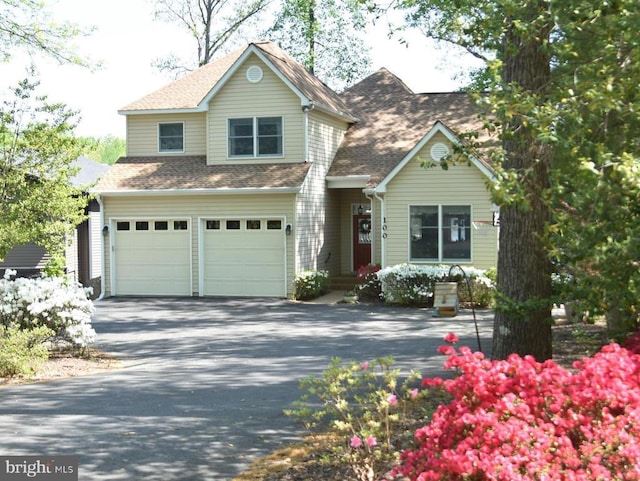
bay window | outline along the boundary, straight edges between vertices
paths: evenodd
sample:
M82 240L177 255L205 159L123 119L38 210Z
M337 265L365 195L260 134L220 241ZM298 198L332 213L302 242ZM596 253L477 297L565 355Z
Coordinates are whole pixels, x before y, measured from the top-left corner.
M410 261L418 261L444 262L449 261L471 261L471 207L467 205L428 205L426 206L410 206L410 221L409 225L410 247Z

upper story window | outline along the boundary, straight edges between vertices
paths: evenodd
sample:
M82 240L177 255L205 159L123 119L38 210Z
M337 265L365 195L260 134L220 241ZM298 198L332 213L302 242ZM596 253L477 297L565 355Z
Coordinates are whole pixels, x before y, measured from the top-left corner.
M471 261L471 205L423 205L421 206L410 206L410 261Z
M229 119L229 128L228 151L229 157L249 157L272 156L279 156L283 155L283 125L282 117L253 117L247 118Z
M184 125L181 121L176 123L161 123L158 127L158 150L162 153L170 153L174 152L179 153L184 152Z

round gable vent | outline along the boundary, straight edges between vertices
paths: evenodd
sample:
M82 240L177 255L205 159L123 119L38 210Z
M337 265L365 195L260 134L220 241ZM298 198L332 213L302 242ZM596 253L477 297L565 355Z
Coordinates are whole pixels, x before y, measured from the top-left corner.
M246 77L249 82L253 83L257 83L261 81L263 77L263 72L260 66L256 65L251 65L246 71Z
M431 147L430 152L431 157L435 161L441 161L444 157L448 156L450 152L449 148L447 144L441 142L437 142Z

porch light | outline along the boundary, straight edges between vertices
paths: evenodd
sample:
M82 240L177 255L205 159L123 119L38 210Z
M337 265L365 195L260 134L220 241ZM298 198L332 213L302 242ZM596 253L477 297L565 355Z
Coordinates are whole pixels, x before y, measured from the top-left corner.
M362 215L363 214L364 210L362 206L363 205L359 205L357 209L358 215Z

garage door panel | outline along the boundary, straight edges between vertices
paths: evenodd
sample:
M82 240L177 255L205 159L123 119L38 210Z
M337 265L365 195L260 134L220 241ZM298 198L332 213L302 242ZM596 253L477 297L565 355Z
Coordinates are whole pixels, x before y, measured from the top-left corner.
M225 296L254 296L277 297L282 296L282 288L280 279L270 281L268 280L251 280L247 279L241 280L236 279L232 280L228 280L209 281L208 288L213 292L206 295Z
M250 230L242 228L238 230L230 230L220 229L203 231L203 295L230 296L263 296L282 297L286 295L285 276L285 239L283 229L274 230L260 229ZM267 226L266 220L262 219L261 226Z
M191 295L191 231L187 229L177 230L171 229L172 221L167 223L167 230L136 230L138 221L129 221L132 230L115 230L115 294L120 295ZM153 226L153 222L149 220L148 225Z
M138 277L131 279L119 279L119 295L126 295L155 296L186 296L191 295L190 289L186 288L180 279L172 279L144 278ZM187 281L183 278L182 281Z
M184 252L184 249L180 250L176 249L148 249L131 251L120 248L117 252L119 259L119 264L124 266L132 264L149 266L154 264L157 266L165 264L176 266L183 266L189 262L189 254Z

